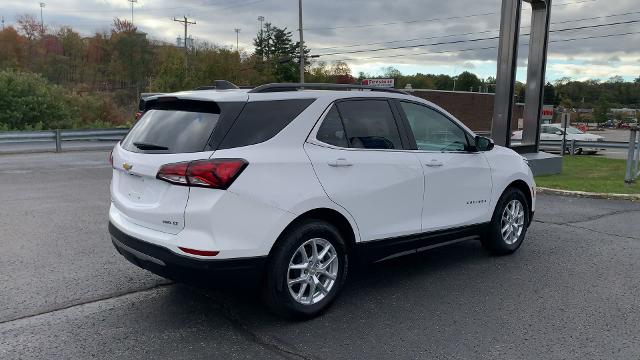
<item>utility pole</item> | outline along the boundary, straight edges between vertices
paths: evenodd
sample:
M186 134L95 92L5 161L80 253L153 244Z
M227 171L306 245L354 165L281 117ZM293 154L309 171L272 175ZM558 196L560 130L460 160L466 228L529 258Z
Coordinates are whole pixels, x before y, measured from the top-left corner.
M183 20L176 19L174 16L173 21L179 22L183 24L184 26L184 40L185 62L185 78L187 77L188 65L188 52L187 39L188 25L194 25L197 23L194 21L189 21L187 17L183 15Z
M299 44L300 42L300 59L299 63L300 73L300 83L304 83L305 66L304 55L304 51L303 28L303 19L302 0L299 0L299 35L300 39Z
M239 28L235 28L234 30L236 33L236 50L238 53L239 55L239 34L241 31L241 29Z
M46 3L42 2L39 3L39 4L41 11L41 32L44 33L43 15L43 9L46 5Z
M126 0L129 1L131 4L131 23L133 26L134 20L134 3L137 3L138 0Z
M184 38L185 40L184 45L185 55L186 55L188 51L187 42L188 25L194 25L197 23L194 21L189 21L187 17L183 15L183 20L176 19L174 16L173 21L179 22L183 24L184 26Z

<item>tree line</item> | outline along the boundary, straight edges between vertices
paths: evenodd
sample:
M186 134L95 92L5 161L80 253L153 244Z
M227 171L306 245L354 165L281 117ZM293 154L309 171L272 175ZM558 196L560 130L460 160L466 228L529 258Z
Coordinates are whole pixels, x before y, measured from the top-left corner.
M225 79L244 86L254 86L270 82L299 82L299 46L288 29L268 23L254 37L253 48L241 51L204 41L197 41L187 49L168 43L151 39L127 20L116 18L108 31L98 32L90 36L83 36L71 27L45 28L33 15L20 15L15 26L9 26L0 31L0 130L12 130L131 125L140 92L171 92L190 89L213 84L214 80ZM467 70L456 76L429 74L405 75L393 67L383 68L379 75L360 73L355 77L346 62L327 62L309 58L310 49L304 48L306 82L357 83L365 78L386 77L396 78L396 87L404 88L408 83L415 89L429 89L490 92L495 90L495 78L482 79ZM590 81L583 82L563 79L545 88L545 97L557 104L595 106L599 104L630 105L640 103L640 78L631 83L614 78L608 82ZM519 82L516 86L521 96L524 85Z

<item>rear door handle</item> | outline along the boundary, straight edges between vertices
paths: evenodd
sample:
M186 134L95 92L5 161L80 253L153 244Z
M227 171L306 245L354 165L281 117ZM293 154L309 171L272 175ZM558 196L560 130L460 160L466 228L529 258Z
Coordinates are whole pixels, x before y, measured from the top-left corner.
M348 159L340 158L332 161L327 162L329 163L327 164L332 167L349 167L354 165L346 160Z
M429 162L425 163L424 165L428 167L440 167L444 165L444 163L440 161L434 159Z

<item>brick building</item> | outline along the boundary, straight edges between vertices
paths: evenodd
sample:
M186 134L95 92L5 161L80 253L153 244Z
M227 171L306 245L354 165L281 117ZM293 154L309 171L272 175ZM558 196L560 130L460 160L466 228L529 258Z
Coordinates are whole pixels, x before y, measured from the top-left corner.
M490 131L493 113L494 99L494 94L452 91L415 89L417 90L408 90L411 94L427 100L443 108L453 115L474 131ZM519 119L523 119L524 104L514 104L513 125L514 130L518 129Z

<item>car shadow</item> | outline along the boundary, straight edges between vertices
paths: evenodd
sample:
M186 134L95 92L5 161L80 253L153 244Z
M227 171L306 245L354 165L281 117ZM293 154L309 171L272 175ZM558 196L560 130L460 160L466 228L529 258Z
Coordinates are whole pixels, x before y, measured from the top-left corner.
M499 258L490 256L482 248L478 240L470 240L366 265L362 265L350 270L349 278L337 300L327 313L346 311L351 307L358 307L358 304L369 302L373 298L380 298L388 294L403 294L407 287L416 288L412 285L424 284L434 277L457 275L464 276L476 265L494 261ZM282 319L270 313L263 303L258 283L235 283L229 280L215 284L178 284L175 291L187 291L207 297L227 312L226 316L236 320L244 319L251 323L283 324L296 322Z

